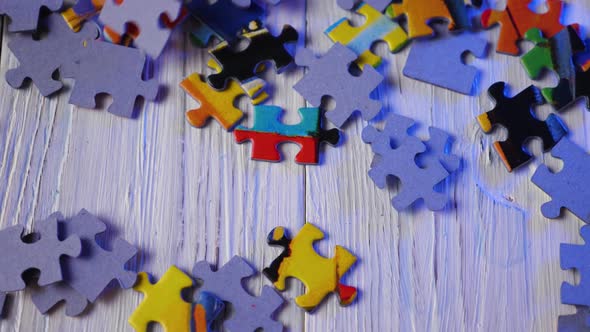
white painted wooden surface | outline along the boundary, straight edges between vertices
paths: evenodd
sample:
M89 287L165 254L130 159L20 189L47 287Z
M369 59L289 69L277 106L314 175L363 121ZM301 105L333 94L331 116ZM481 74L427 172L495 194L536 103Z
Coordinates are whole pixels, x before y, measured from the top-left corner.
M242 255L259 268L270 262L280 251L264 244L267 233L275 226L284 225L295 231L306 221L314 222L329 234L318 246L320 252L331 256L336 243L350 248L360 259L345 281L360 288L359 300L349 308L340 308L331 296L315 314L305 314L290 302L278 317L292 331L555 331L558 315L573 312L573 308L559 304L559 287L563 280L574 282L574 273L559 269L559 243L581 241L577 234L580 222L569 213L556 222L543 218L538 207L549 198L528 180L542 159L557 167L559 162L541 153L538 141L530 144L538 159L512 175L506 172L490 144L506 133L484 136L474 117L494 106L484 90L495 81L508 81L514 93L531 84L517 58L493 53L486 59L467 59L481 70L478 97L468 97L402 77L401 73L409 49L390 56L380 44L375 49L387 59L383 70L390 84L378 90L387 110L415 118L419 123L418 135L425 139L428 125L441 127L456 135L454 151L463 157L465 168L446 185L457 204L443 212L432 213L421 207L399 214L388 204L392 194L375 187L366 175L372 156L369 147L361 142L360 133L366 123L357 118L345 128L346 143L338 149L326 147L322 166L301 166L292 162L297 146L283 146L287 161L277 164L249 161L250 145L235 145L231 136L214 123L199 131L184 121L184 110L198 104L182 92L177 83L193 71L206 72L205 51L196 49L178 32L156 66L155 74L168 91L162 101L148 104L136 120L120 119L103 111L78 109L67 104L68 92L44 99L33 86L16 91L0 80L0 223L1 227L21 223L28 226L59 209L68 217L85 208L107 220L115 230L112 234L123 236L142 250L141 268L160 277L171 263L190 271L195 261L204 259L220 265L235 255ZM0 322L0 331L131 331L126 320L142 297L131 290L111 293L80 318L66 318L62 307L46 317L38 314L27 293L15 295L6 319ZM307 33L306 43L318 52L325 52L331 44L321 31L346 13L330 1L307 1L283 0L283 4L273 9L270 21L276 32L286 22ZM278 76L265 74L275 85L273 103L289 110L288 121L297 122L297 109L306 103L291 87L301 77L302 71ZM589 149L585 126L589 121L581 101L563 116L575 141ZM589 27L590 0L570 0L564 23L579 22ZM10 37L4 29L0 62L1 76L18 62L5 46ZM255 294L269 281L259 275L247 283ZM284 296L290 301L304 288L296 281ZM480 34L495 43L498 28ZM551 74L537 85L550 86L558 81ZM539 116L545 117L551 109L542 107Z

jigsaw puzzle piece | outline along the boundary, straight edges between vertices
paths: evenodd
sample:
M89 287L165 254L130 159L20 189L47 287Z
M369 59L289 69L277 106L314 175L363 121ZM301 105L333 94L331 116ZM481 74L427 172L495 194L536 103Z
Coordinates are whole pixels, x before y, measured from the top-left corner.
M495 125L500 125L508 130L508 138L504 141L494 143L494 147L509 172L530 161L531 155L526 151L524 144L533 136L542 139L544 151L551 150L560 139L567 135L567 129L558 116L551 114L543 121L536 118L533 113L533 107L545 103L538 88L532 85L513 97L506 97L505 92L506 84L502 82L495 82L488 90L490 97L496 101L496 106L492 110L478 116L477 120L485 133L490 133Z
M577 244L561 244L560 249L560 261L561 269L565 270L570 269L576 269L581 277L578 285L573 285L566 282L562 283L561 288L561 302L565 304L590 306L590 287L589 283L590 271L590 225L586 225L581 228L580 233L586 244L581 245Z
M8 26L8 32L14 32L31 31L37 29L41 7L45 7L52 11L58 11L63 5L63 0L0 0L0 14L4 14L10 17L10 20Z
M313 243L324 238L324 234L318 227L307 222L293 239L284 227L276 227L268 234L267 243L271 245L282 246L284 250L279 257L272 262L270 266L263 270L264 275L271 280L276 288L281 291L285 290L285 279L292 277L301 281L306 287L305 294L294 299L297 305L308 311L314 310L328 294L334 292L338 294L340 304L344 306L352 303L357 296L357 289L353 287L342 284L341 279L356 262L356 257L342 246L336 246L334 258L326 258L321 256L314 250Z
M387 7L387 13L390 17L395 18L404 15L407 20L408 37L414 38L433 35L433 30L430 24L435 20L443 19L447 21L449 29L454 26L454 20L446 5L444 0L403 0L402 3L394 3Z
M355 52L360 57L354 62L362 69L366 64L377 68L381 63L382 59L371 51L372 45L378 41L384 41L391 52L397 52L403 48L408 42L408 37L404 30L398 24L394 22L377 10L366 4L362 3L354 10L365 17L365 23L361 26L351 26L347 18L343 18L338 21L328 28L325 32L332 41L341 43Z
M167 43L172 30L163 24L161 16L165 15L169 21L173 21L179 16L182 2L178 0L106 0L99 16L100 21L120 35L122 35L126 32L126 27L130 22L137 27L138 35L134 36L134 45L143 50L151 57L155 59L159 56Z
M565 79L561 79L556 87L552 88L546 88L542 89L542 93L545 98L556 110L561 111L567 108L574 103L578 98L586 98L586 108L590 109L590 70L583 71L581 67L576 67L575 78L574 80Z
M194 328L190 332L213 332L214 330L211 326L218 316L224 311L225 307L224 302L211 293L205 292L200 292L198 296L196 304L193 305L193 313L190 326Z
M487 41L478 37L474 34L467 32L458 35L452 34L444 36L442 38L414 41L405 66L403 70L403 74L408 77L435 85L468 95L472 94L478 73L477 68L463 63L462 55L468 51L478 58L486 57Z
M32 294L32 301L39 311L43 314L47 314L49 310L61 302L65 302L66 308L66 316L73 317L82 314L88 305L88 301L85 296L72 288L67 283L59 282L43 287L33 289Z
M329 96L336 102L335 108L325 113L326 118L336 126L341 127L357 110L361 113L363 119L368 121L376 116L381 111L382 105L380 101L371 98L370 94L383 80L383 76L370 66L365 66L360 76L352 76L348 70L351 63L357 59L357 55L351 50L336 42L323 57L318 58L308 49L303 48L296 53L295 63L300 66L305 66L309 68L307 74L292 87L313 106L318 107L322 104L322 97Z
M298 163L309 164L315 164L319 163L319 146L321 142L327 142L332 145L337 144L340 138L340 134L337 129L325 130L321 128L321 114L319 108L301 108L299 111L302 121L298 124L294 125L286 125L281 122L283 111L280 107L272 106L256 106L254 109L254 126L251 128L240 126L234 132L236 140L239 144L249 139L253 142L252 153L252 159L277 162L282 159L277 147L282 143L289 142L298 144L301 148L300 152L296 155L295 160Z
M201 292L205 291L214 295L223 301L231 303L233 309L233 313L224 323L224 327L231 331L253 331L259 329L266 331L283 331L283 325L272 318L275 312L280 309L284 302L281 296L269 286L263 286L261 295L258 297L252 296L244 287L242 283L243 279L253 276L256 272L245 260L238 256L234 256L231 260L218 270L214 272L206 261L196 263L192 273L194 277L203 281L203 286L198 290Z
M544 216L548 218L556 218L560 216L562 208L566 208L585 222L590 224L590 207L587 203L587 198L590 197L590 180L587 176L590 171L590 156L581 148L567 138L562 138L550 152L555 157L563 160L564 164L563 169L559 172L553 173L544 165L539 166L532 178L532 182L553 198L551 201L543 204L541 210Z
M58 237L58 221L64 218L58 214L53 214L47 220L39 222L36 229L39 239L31 243L26 243L21 239L25 228L21 225L10 227L0 232L0 252L12 254L8 255L0 255L0 292L18 291L24 289L26 285L22 278L24 272L31 269L37 269L41 273L38 282L38 286L44 286L63 280L63 275L60 260L63 256L77 257L81 251L81 243L79 238L75 236L70 236L61 241Z
M564 28L560 22L563 9L563 2L560 0L547 0L548 11L542 14L533 12L529 6L532 0L508 0L505 9L501 11L492 9L488 9L481 15L481 23L484 28L489 28L496 24L501 24L501 29L496 50L497 52L515 55L520 55L520 50L518 47L517 42L522 39L524 34L531 29L537 28L548 38L552 37Z
M298 32L292 27L286 24L282 30L281 34L277 37L273 36L267 29L263 29L241 35L249 41L248 47L238 52L234 51L227 42L222 42L209 52L221 69L218 73L209 75L207 79L210 85L219 90L224 89L229 79L233 78L241 82L247 81L255 77L257 72L261 70L261 64L268 61L272 61L275 65L277 73L281 73L293 61L293 57L285 48L285 44L297 42L298 36Z
M132 117L137 96L141 96L147 100L155 100L158 90L158 84L155 79L145 81L141 78L146 58L139 50L104 42L97 41L89 44L86 55L80 60L76 69L64 73L64 77L76 79L69 101L72 104L86 108L96 108L95 96L101 93L109 93L113 98L113 103L108 107L108 111L113 114L124 117Z
M192 287L193 283L192 279L176 267L172 265L161 279L155 284L151 282L147 273L143 272L138 275L138 280L134 287L135 290L144 294L143 300L128 319L131 326L138 332L145 332L150 322L156 322L160 324L166 332L191 332L191 321L193 318L191 311L192 304L183 300L181 293L184 289Z
M34 40L32 34L17 34L8 42L8 46L19 62L19 67L6 71L6 79L9 85L14 88L20 88L26 78L30 78L43 96L48 96L62 88L63 84L59 80L54 80L52 76L56 70L68 70L74 63L82 58L86 51L84 45L98 37L98 28L91 23L84 26L78 34L71 30L59 14L52 14L44 21L48 33L39 40Z

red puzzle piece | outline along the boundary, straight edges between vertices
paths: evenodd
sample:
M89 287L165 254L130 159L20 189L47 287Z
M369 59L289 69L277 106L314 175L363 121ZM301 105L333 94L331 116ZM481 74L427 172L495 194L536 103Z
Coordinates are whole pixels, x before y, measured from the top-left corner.
M277 148L281 144L287 142L296 143L301 147L300 152L296 155L295 160L297 163L310 164L317 164L319 161L319 149L320 137L288 136L273 133L259 132L240 129L235 129L234 134L237 142L242 143L248 140L252 141L252 159L277 162L281 161L281 156Z

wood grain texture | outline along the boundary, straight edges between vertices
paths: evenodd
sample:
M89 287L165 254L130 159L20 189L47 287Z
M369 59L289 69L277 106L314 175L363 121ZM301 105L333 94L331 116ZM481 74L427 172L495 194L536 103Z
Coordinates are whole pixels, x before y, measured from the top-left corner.
M417 119L417 135L426 139L428 125L444 128L455 136L454 152L463 157L463 170L444 185L457 203L443 212L432 213L421 207L398 213L389 203L396 190L378 190L366 175L372 158L371 148L360 141L360 133L366 123L357 118L345 127L346 142L339 148L326 147L321 166L301 166L291 162L298 149L293 145L281 146L287 161L277 164L250 161L250 144L238 145L216 122L203 129L193 128L184 121L184 111L198 105L177 86L190 72L206 72L206 51L194 48L185 36L177 31L164 55L154 65L154 73L166 90L159 102L147 104L136 120L113 117L102 110L86 110L68 105L68 92L44 99L33 86L15 91L0 79L0 207L0 227L17 224L31 226L57 209L70 217L83 207L105 219L114 229L110 236L123 236L144 252L135 264L159 277L172 263L189 272L195 261L205 259L217 266L240 254L260 268L271 261L280 251L264 244L268 231L281 224L295 232L306 220L319 225L329 236L318 244L318 251L330 257L336 244L344 245L360 258L345 282L360 288L359 300L349 308L341 308L331 296L315 314L305 314L291 302L304 288L295 280L290 291L283 294L288 302L278 318L292 331L556 331L557 316L575 311L559 303L560 282L578 279L572 272L559 269L559 243L582 241L577 234L580 222L568 212L558 221L543 219L538 207L549 198L528 180L541 161L557 167L560 163L541 151L539 142L530 143L537 160L512 174L507 173L490 144L506 133L483 135L474 117L494 106L484 90L495 81L507 81L515 93L532 83L550 87L558 81L552 74L540 82L529 81L517 58L489 52L489 58L466 60L481 69L478 97L467 97L406 78L401 74L409 48L392 56L379 44L375 51L386 58L381 70L389 84L380 86L378 94L386 106L385 110ZM27 292L14 295L7 318L0 322L0 331L132 331L126 320L142 297L133 291L111 292L80 318L65 317L63 307L44 317L36 311ZM270 25L276 34L284 23L293 24L302 35L300 40L321 54L332 44L322 31L346 13L330 1L287 0L271 10ZM282 75L264 73L274 87L272 103L288 110L287 122L297 123L297 109L306 103L291 87L303 75L302 68ZM590 149L585 128L589 121L581 101L562 116L577 143ZM590 0L569 1L564 21L589 25ZM11 35L4 28L0 58L0 76L19 63L5 46ZM268 281L259 275L246 283L255 295ZM480 33L494 44L499 28ZM539 112L543 118L551 111L546 105Z

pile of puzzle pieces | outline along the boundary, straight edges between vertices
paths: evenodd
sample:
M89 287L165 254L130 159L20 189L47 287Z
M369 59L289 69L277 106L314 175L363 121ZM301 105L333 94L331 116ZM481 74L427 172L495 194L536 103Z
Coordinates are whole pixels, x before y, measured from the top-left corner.
M95 302L113 281L117 281L118 285L124 289L132 288L136 281L136 273L126 269L125 265L136 257L137 249L122 238L115 238L111 243L112 250L105 250L104 233L108 230L105 223L83 209L74 218L66 219L59 213L54 213L45 220L36 223L34 233L26 234L23 225L13 226L0 231L0 250L4 253L0 259L0 313L6 299L6 294L29 288L35 305L41 313L45 313L63 301L66 306L66 316L77 316L83 313L90 303Z

